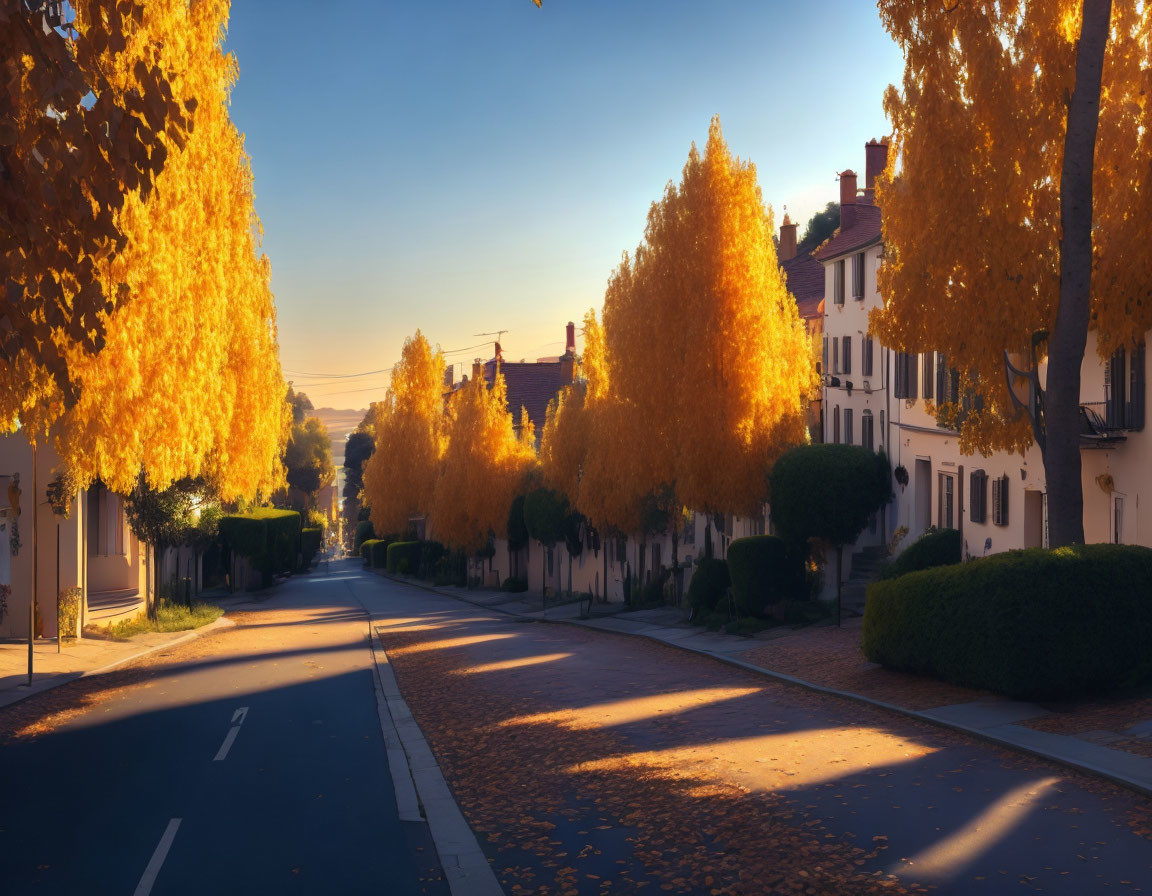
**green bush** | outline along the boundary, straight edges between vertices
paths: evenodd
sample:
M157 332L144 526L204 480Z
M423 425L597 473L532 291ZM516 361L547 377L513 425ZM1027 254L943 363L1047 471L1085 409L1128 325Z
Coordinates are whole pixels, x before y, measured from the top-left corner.
M983 688L1021 699L1063 698L1152 682L1152 602L1148 595L1152 577L1152 548L1102 544L1008 552L958 565L936 567L877 582L868 589L862 646L868 659L894 669L937 677L960 685Z
M359 554L364 561L366 565L370 565L372 543L373 544L376 539L367 539L359 546Z
M764 535L736 539L728 546L727 561L736 609L741 616L762 617L769 605L803 596L805 588L805 573L803 559L799 551L790 549L784 540L776 536Z
M962 540L960 530L931 528L881 570L881 578L890 579L915 571L960 563L962 558Z
M395 542L387 546L386 557L386 568L389 573L408 574L419 567L422 543L417 541ZM400 568L402 561L405 568Z
M362 545L365 541L375 538L374 528L372 524L369 520L361 520L356 525L354 537L354 552L359 554Z
M388 539L374 539L370 550L369 559L369 564L372 568L385 569L387 565L387 550L391 543Z
M301 530L301 544L302 564L306 568L311 566L314 558L321 548L323 536L323 528L308 527Z
M517 576L510 576L503 581L501 588L503 591L517 593L528 591L528 584L526 578Z
M296 511L282 510L271 508L260 508L246 514L238 514L221 517L219 527L221 542L236 554L248 558L255 569L262 573L262 586L271 585L274 575L291 571L294 567L301 534L301 516Z
M704 558L699 563L690 582L687 596L690 605L694 610L708 612L716 608L721 602L731 584L729 569L726 561L713 558Z

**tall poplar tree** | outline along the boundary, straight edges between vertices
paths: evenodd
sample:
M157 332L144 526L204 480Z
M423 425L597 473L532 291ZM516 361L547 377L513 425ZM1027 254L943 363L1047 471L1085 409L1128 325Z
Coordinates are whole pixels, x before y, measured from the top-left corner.
M375 450L364 467L364 498L370 508L372 525L378 534L405 532L411 519L428 513L431 508L445 442L444 387L445 360L439 349L434 350L418 329L414 336L405 341L401 359L392 370L390 387L384 400L375 404Z
M499 371L490 389L483 377L476 377L452 396L447 413L447 440L429 514L429 528L436 539L460 550L476 551L485 546L489 536L504 537L507 531L508 509L536 460L532 437L520 438L506 407L506 384Z
M708 513L758 514L767 497L767 471L780 453L806 440L805 411L815 375L808 339L776 258L771 215L764 206L753 165L732 156L723 138L718 117L712 120L703 155L693 145L679 185L669 184L662 199L651 207L643 243L616 270L605 296L604 325L614 401L624 408L618 458L633 469L625 485L633 502L652 495L668 495L670 515L683 504Z
M1079 436L1080 373L1089 327L1096 327L1101 359L1141 339L1152 323L1152 290L1140 258L1152 216L1152 12L1147 5L1107 0L970 0L948 4L880 0L880 15L907 58L901 91L889 87L884 103L893 125L893 152L902 165L881 178L876 195L882 207L886 257L878 278L886 308L874 314L871 327L890 346L911 351L940 350L961 373L962 387L983 400L956 417L965 451L1024 450L1035 438L1043 451L1052 546L1084 541ZM1040 413L1032 419L1014 410L1005 369L1005 351L1019 364L1048 360Z
M285 481L281 458L290 420L278 352L268 259L259 252L259 220L255 214L252 176L242 137L229 117L229 96L237 74L236 60L221 49L229 8L228 0L157 0L146 7L124 53L107 55L105 72L118 89L129 90L135 78L136 58L159 58L178 92L199 97L188 138L162 137L168 160L149 201L130 194L115 219L126 240L123 250L103 266L108 281L125 284L134 300L101 316L107 350L94 356L75 348L68 359L81 396L58 426L58 448L82 483L98 477L114 490L129 493L143 470L148 486L160 491L178 479L206 477L224 500L271 493Z

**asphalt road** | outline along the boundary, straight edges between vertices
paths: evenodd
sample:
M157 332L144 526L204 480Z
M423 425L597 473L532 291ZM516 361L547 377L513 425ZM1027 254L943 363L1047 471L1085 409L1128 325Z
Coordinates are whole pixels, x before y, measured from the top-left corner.
M9 709L24 721L35 708L67 714L35 736L9 737L0 751L0 893L13 894L447 893L426 824L399 821L378 715L366 617L352 592L336 576L319 573L281 585L265 604L239 609L238 626L181 646L108 679L112 694L91 695L91 679L52 691Z

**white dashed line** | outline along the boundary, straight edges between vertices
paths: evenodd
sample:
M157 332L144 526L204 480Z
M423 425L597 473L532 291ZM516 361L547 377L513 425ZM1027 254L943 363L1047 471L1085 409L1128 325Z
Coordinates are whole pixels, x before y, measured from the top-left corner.
M171 819L154 852L135 891L133 896L148 896L151 891L171 846L182 820L178 818Z

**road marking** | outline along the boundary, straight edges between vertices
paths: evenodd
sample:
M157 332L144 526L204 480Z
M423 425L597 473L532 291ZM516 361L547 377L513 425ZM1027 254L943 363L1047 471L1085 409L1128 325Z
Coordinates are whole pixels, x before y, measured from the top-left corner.
M232 719L233 727L231 727L216 755L213 761L221 761L225 759L246 717L248 711L248 707L241 707L234 712Z
M133 896L146 896L150 893L168 853L182 820L178 818L171 819L152 856L135 891Z

